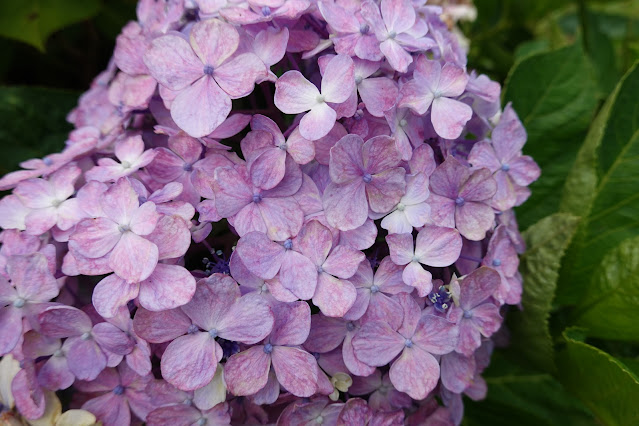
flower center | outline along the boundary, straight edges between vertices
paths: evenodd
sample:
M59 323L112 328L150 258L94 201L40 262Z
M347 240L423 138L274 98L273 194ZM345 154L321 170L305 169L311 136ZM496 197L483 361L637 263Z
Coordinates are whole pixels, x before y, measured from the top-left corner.
M455 200L456 205L461 206L463 206L465 203L464 197L458 196Z
M448 290L444 286L440 286L436 292L434 291L429 294L428 298L433 304L436 310L443 313L447 310L450 305L451 300L452 296Z
M81 335L81 339L87 341L85 340L89 340L91 338L91 334L90 332L86 332Z
M284 243L283 245L286 250L288 250L292 249L292 246L293 244L291 239L287 239Z
M113 393L116 395L122 395L124 392L124 387L122 385L118 385L113 389Z
M368 24L364 24L360 26L360 33L363 34L367 34L370 30L370 26Z
M407 338L404 343L406 348L411 348L413 347L413 343L412 340Z
M185 163L183 166L183 170L189 172L193 170L193 168L192 164L188 163Z
M124 233L130 231L130 226L127 224L120 224L118 228L119 232Z
M25 304L26 303L25 299L21 298L17 298L13 303L13 306L16 308L22 308Z
M346 325L346 329L349 331L353 331L355 329L355 325L351 322L348 322Z
M205 75L212 76L214 71L214 67L210 65L205 65L203 69L203 72Z
M266 6L263 6L261 10L263 16L269 16L271 14L271 10L270 7Z
M287 150L288 146L287 143L283 143L279 145L279 149L283 150Z
M258 203L262 201L262 196L259 194L255 194L252 196L252 200L254 203Z
M54 357L62 357L63 355L63 353L61 349L57 349L53 354Z
M322 265L318 266L317 271L318 269L318 273L323 273L324 271L323 267L321 266Z
M501 266L501 260L496 258L497 259L493 259L492 264L493 266L497 267Z
M404 128L407 124L407 120L405 119L401 119L399 123L400 127Z
M396 37L397 33L395 31L391 31L390 33L389 31L388 38L390 39L394 39Z
M510 166L507 164L502 164L501 169L502 171L507 172L510 170Z
M201 418L197 421L197 425L199 426L203 426L207 423L207 419L203 417Z
M363 77L360 75L356 75L355 78L355 82L358 86L363 80Z
M321 424L322 424L324 419L323 420L323 416L319 415L316 419L316 423Z
M45 157L42 161L46 166L50 166L53 165L53 160L51 158Z
M473 315L471 311L468 311L464 310L463 314L463 318L470 319L468 318L472 318Z
M324 103L325 101L325 100L324 96L320 94L316 97L316 101L319 103Z
M213 338L216 338L218 335L218 331L214 328L208 331L209 335Z
M399 211L404 211L406 206L402 203L399 203L396 208Z
M367 172L364 176L363 174L363 181L366 183L370 183L372 180L372 175L368 173Z
M200 330L199 329L195 324L191 324L188 329L187 332L188 334L192 334Z
M379 287L376 285L372 285L370 289L370 290L372 293L376 293L379 292Z
M264 346L263 350L265 354L271 354L273 350L273 348L272 344L268 343Z

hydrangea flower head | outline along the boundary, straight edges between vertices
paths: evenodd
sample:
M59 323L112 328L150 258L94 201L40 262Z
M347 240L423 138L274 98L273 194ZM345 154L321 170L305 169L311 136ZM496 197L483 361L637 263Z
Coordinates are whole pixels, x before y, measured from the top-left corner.
M68 418L114 426L145 423L154 426L225 424L460 424L463 413L462 395L481 400L487 394L482 372L488 365L495 335L502 325L502 307L520 303L522 287L518 256L526 250L512 209L529 198L529 186L541 173L532 158L521 154L527 135L512 106L499 107L500 86L466 64L466 47L442 20L443 9L407 0L237 0L139 0L136 22L129 22L118 37L113 59L67 117L74 127L62 152L20 163L23 169L0 178L0 190L12 191L0 200L0 373L3 406L32 424L50 424L58 390L72 397Z

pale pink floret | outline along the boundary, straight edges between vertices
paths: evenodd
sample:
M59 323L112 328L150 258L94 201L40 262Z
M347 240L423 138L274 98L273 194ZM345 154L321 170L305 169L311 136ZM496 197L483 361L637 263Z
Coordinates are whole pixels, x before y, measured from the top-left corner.
M242 262L250 272L265 280L276 279L286 291L291 293L296 299L309 300L315 295L318 278L316 267L308 257L301 253L301 247L296 240L288 239L281 244L270 240L263 232L250 232L242 237L238 242L236 252Z
M402 73L406 72L413 59L410 52L429 49L435 46L434 42L428 38L424 37L428 30L428 26L420 23L416 19L415 9L410 0L382 0L379 6L373 2L368 0L363 2L361 12L363 17L370 25L379 43L379 48L392 68Z
M110 158L102 158L98 160L98 165L85 173L86 180L96 180L102 182L115 181L121 177L128 176L134 173L138 170L148 165L157 155L157 151L152 149L146 150L141 136L137 135L118 141L115 145L115 157L120 161L118 162Z
M354 73L354 64L351 58L345 55L337 55L327 64L321 85L321 91L298 71L288 71L277 80L274 98L275 105L283 112L287 114L297 114L309 111L300 122L300 130L301 136L309 140L317 140L328 134L335 124L337 113L326 103L333 103L338 104L346 101L351 95L355 84Z
M139 206L138 196L127 178L121 178L106 191L100 200L100 204L105 216L92 219L85 219L77 225L76 231L70 236L69 246L83 256L92 259L101 258L108 255L108 266L121 278L131 283L139 282L149 277L157 265L158 259L158 247L145 237L152 233L155 228L160 216L156 211L155 204L149 201Z
M499 312L499 307L490 299L497 290L500 283L500 275L494 270L487 267L480 267L460 280L456 280L451 283L451 292L456 302L450 314L450 319L457 322L459 329L459 341L454 351L470 356L481 344L481 336L489 337L499 329L503 320Z
M304 302L293 302L289 304L277 304L273 309L275 320L273 331L263 344L254 346L247 350L230 357L225 366L224 375L229 391L235 395L251 395L256 393L266 386L269 376L269 372L272 367L279 382L285 389L294 395L301 397L308 397L316 393L318 389L318 367L315 358L310 354L299 347L307 338L310 328L310 307Z
M428 176L422 172L415 175L410 175L406 177L406 192L397 205L394 210L381 221L381 227L388 230L389 234L400 233L411 233L414 228L418 228L423 226L430 221L430 206L426 201L430 194L428 188Z
M88 382L78 381L75 386L81 391L88 393L93 397L82 405L82 409L90 411L105 426L117 426L131 424L132 414L143 421L149 412L153 410L152 398L146 390L149 383L154 379L151 374L142 376L135 373L126 363L122 363L116 368L106 368L94 381Z
M208 384L214 376L218 364L222 357L222 349L214 338L218 337L228 340L250 344L257 343L269 334L273 326L273 318L270 307L262 299L251 294L241 296L239 287L234 280L221 274L216 274L198 282L195 294L189 303L177 309L154 312L139 309L134 319L134 328L137 334L152 343L171 342L166 349L162 358L161 367L163 378L178 388L184 390L195 390Z
M387 136L375 136L364 143L361 137L352 134L344 137L331 149L329 170L331 182L323 193L323 203L327 220L331 226L344 231L354 229L364 224L368 216L369 209L376 213L389 213L405 193L405 169L398 167L401 160L401 155L396 146L394 139Z
M51 273L45 255L38 253L29 255L11 256L7 261L7 272L11 282L0 275L0 325L0 355L5 355L14 349L22 336L23 328L23 317L37 325L35 318L40 311L48 306L47 302L57 296L59 291L56 281Z
M526 142L526 132L521 122L509 103L504 109L499 122L492 133L492 141L480 141L474 145L468 157L468 161L472 164L473 168L487 168L492 172L497 184L497 189L492 201L492 205L499 210L504 211L520 204L527 199L530 193L526 187L539 178L541 172L538 166L530 156L522 155L521 150Z
M171 105L171 116L178 126L194 138L208 135L225 120L231 109L231 99L241 98L252 92L255 81L264 76L267 71L262 61L253 53L244 53L233 56L239 45L239 34L233 26L216 19L198 22L191 30L189 41L177 34L170 34L154 39L151 46L144 56L144 61L153 77L161 84L177 94Z
M25 216L25 225L27 232L32 235L40 235L57 225L60 230L67 230L84 217L75 199L71 198L75 191L75 183L82 171L77 165L71 164L56 171L46 179L39 178L26 180L19 183L14 192L24 206L30 209L29 213Z
M404 313L402 325L396 330L384 321L372 321L364 324L353 340L355 355L360 361L372 366L381 366L391 363L390 379L395 388L417 400L424 399L437 384L440 376L440 366L434 355L442 355L453 351L457 345L459 330L456 325L441 317L431 315L426 311L422 312L416 301L410 295L400 294L397 297Z
M130 353L134 346L134 342L122 331L110 323L103 322L93 325L91 320L87 314L80 310L69 306L60 305L50 307L46 309L37 316L42 335L53 338L67 338L62 347L66 353L69 369L79 380L94 380L102 370L107 367L108 360L113 355L120 356L118 363L122 356Z
M463 102L453 99L460 96L464 91L469 78L463 69L451 63L446 63L442 66L439 61L427 59L423 54L416 61L416 65L412 80L401 87L399 107L407 107L420 115L424 115L430 109L431 122L438 135L446 139L455 139L460 136L466 123L470 120L472 113L472 108Z
M341 317L352 307L356 297L356 291L353 285L348 279L354 275L359 265L364 259L364 254L352 247L343 245L333 246L331 231L319 222L313 220L306 224L297 237L296 241L302 254L309 258L315 267L317 275L317 287L312 299L314 304L327 316L336 317Z
M424 269L421 265L440 267L448 266L454 263L460 256L462 245L462 239L457 229L427 225L418 233L414 247L412 234L392 234L387 237L391 259L398 265L406 265L402 274L403 279L406 284L416 288L420 297L426 296L432 289L432 276L430 272Z
M361 318L362 323L374 320L383 320L396 327L401 324L401 308L392 295L400 293L409 293L413 292L413 287L407 285L403 282L402 275L403 267L394 263L388 255L380 263L374 274L369 261L365 260L361 262L356 273L349 279L355 287L357 292L356 301L348 312L344 315L344 319L355 320Z
M489 169L484 169L473 170L463 164L456 158L449 156L443 163L439 165L430 177L430 184L431 194L428 201L431 207L431 219L434 224L447 227L456 227L462 236L470 240L479 241L485 237L487 231L493 227L495 214L489 204L496 191L497 185Z

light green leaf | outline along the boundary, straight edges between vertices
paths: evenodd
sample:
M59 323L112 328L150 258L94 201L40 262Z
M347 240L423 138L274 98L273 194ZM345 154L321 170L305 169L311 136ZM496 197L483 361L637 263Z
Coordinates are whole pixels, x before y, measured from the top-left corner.
M73 128L65 119L67 114L77 103L78 94L73 92L51 89L27 87L0 87L0 146L11 149L5 149L0 159L0 175L16 170L19 162L32 158L41 157L48 154L62 150L69 131Z
M577 227L579 218L568 214L557 213L543 219L530 227L524 234L528 249L521 259L520 270L524 279L522 302L523 310L509 313L507 319L511 334L511 345L508 350L512 358L527 362L537 369L549 372L554 372L554 350L548 324L562 257Z
M589 336L619 340L639 340L639 236L624 241L605 256L600 266L596 269L592 283L589 287L583 299L577 307L576 324L586 328Z
M558 354L557 361L560 380L566 389L582 400L598 419L601 424L625 426L639 424L639 382L632 372L622 363L607 353L595 347L580 341L572 329L568 329L563 334L566 341L566 347Z
M523 229L542 218L559 210L561 190L585 135L596 106L596 84L589 61L578 43L558 50L530 55L517 63L511 71L505 85L503 96L505 102L512 102L528 133L528 140L524 148L524 153L533 156L540 166L542 171L541 178L531 186L532 196L525 204L517 209L519 223Z
M52 33L66 26L93 17L100 9L100 0L11 0L0 2L0 35L30 44L44 52L46 40Z
M561 303L576 303L583 296L596 268L601 262L606 253L621 243L624 239L639 235L639 193L636 186L639 181L639 103L636 98L639 91L639 67L635 64L621 81L597 119L579 155L579 159L567 180L562 210L585 217L567 253L562 269L558 298Z

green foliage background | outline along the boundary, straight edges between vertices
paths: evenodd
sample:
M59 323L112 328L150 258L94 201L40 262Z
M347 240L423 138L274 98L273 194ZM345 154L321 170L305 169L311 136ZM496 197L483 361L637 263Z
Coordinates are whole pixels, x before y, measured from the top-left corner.
M502 102L512 102L529 133L525 153L533 156L542 168L542 177L532 186L533 196L516 211L529 248L520 263L525 282L521 310L514 308L507 316L511 345L496 351L485 377L490 389L486 401L474 402L466 399L465 425L585 425L590 424L639 425L639 65L639 0L616 1L556 0L475 0L479 19L461 27L471 41L468 65L504 84ZM117 34L126 21L134 18L135 0L26 0L0 2L0 143L4 154L0 158L0 175L15 169L18 162L61 148L69 127L64 118L93 77L106 66Z

